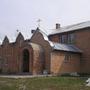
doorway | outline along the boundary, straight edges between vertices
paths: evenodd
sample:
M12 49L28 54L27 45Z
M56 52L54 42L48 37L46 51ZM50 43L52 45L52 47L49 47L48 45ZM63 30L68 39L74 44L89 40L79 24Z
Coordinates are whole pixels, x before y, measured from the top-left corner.
M29 57L29 52L26 48L23 52L23 61L22 66L23 70L22 68L23 72L29 72L29 61L30 55Z

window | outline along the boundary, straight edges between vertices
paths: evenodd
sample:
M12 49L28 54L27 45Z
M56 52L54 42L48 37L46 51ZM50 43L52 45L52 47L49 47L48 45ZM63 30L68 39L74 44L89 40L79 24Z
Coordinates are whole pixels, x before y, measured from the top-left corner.
M75 34L73 33L68 33L70 34L66 34L60 35L60 43L70 44L74 44L75 42Z
M67 35L63 35L60 37L61 41L60 39L61 43L67 43Z
M75 41L75 36L72 32L72 34L68 34L68 42L69 44L73 44Z
M70 62L71 58L71 55L70 54L66 54L65 57L64 62L66 63Z

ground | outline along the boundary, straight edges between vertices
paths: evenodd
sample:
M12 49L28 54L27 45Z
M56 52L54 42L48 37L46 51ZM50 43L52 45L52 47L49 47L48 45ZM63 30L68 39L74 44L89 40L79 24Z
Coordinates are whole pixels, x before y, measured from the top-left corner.
M12 78L0 77L0 90L90 90L90 87L86 87L85 84L85 82L87 78L73 77L40 77L26 78Z

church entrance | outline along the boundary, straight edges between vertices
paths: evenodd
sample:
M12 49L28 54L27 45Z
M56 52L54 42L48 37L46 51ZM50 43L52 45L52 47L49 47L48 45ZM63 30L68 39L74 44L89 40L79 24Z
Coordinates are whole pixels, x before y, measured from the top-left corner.
M26 48L23 52L23 59L22 68L23 72L27 72L25 73L29 72L29 61L30 55L29 57L29 52Z

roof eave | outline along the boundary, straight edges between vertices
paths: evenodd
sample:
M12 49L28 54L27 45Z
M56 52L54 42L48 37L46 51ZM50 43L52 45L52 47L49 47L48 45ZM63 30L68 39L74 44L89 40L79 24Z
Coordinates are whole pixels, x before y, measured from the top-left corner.
M48 34L48 36L60 34L65 33L72 32L79 31L83 29L90 28L90 26L87 27L75 29L72 29L68 31L64 31L60 32L61 31L54 33Z
M70 51L64 50L54 49L51 51L57 51L68 52L81 54L84 52L81 51L76 52L74 51Z

